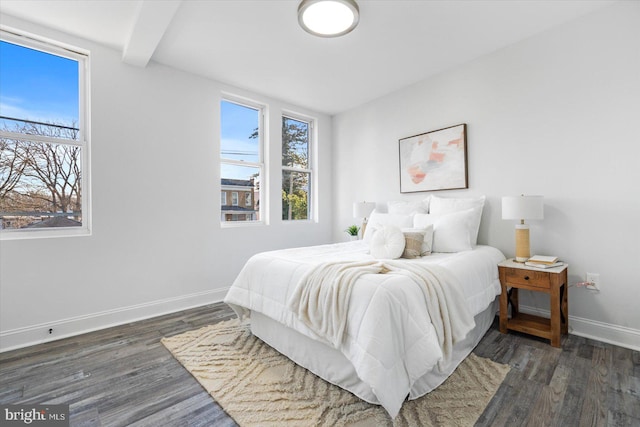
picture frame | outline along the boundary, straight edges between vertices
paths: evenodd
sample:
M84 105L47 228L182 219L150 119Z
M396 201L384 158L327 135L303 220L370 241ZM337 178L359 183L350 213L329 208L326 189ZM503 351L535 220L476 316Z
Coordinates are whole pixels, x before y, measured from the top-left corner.
M404 193L461 189L468 189L467 147L466 124L464 123L400 139L399 146L400 192Z

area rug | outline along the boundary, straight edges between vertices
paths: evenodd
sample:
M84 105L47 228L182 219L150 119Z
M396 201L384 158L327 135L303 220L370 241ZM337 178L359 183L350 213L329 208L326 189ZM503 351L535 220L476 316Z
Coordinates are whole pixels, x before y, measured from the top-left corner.
M258 426L348 426L352 427L373 426L473 426L509 371L510 367L471 354L439 388L418 399L405 402L399 414L393 421L381 406L367 403L350 393L327 382L294 363L251 334L248 323L233 319L168 338L162 338L162 342L180 362L241 427Z

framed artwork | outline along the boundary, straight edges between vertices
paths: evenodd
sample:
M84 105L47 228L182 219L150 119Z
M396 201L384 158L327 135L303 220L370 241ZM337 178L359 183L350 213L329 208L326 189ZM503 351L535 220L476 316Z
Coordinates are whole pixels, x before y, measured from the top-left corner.
M399 140L400 180L400 193L442 190L461 189L468 188L466 124L457 125L405 138Z

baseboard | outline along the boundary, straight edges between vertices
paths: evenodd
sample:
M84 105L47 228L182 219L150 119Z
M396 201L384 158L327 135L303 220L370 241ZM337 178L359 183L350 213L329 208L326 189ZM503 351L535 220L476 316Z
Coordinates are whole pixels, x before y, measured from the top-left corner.
M640 351L640 330L620 326L569 315L569 333L575 335L607 343L631 349L631 350ZM550 317L550 311L533 307L520 305L519 310L524 313L543 316Z
M223 288L166 299L75 317L0 332L0 353L16 349L82 334L170 313L222 301L229 288ZM52 333L48 333L51 328Z
M69 337L170 313L222 301L229 288L223 288L214 290L176 297L77 317L0 332L0 352L3 352ZM578 317L569 315L569 329L571 334L588 338L628 348L640 352L640 331L634 329ZM550 311L521 305L519 310L525 313L549 317ZM54 330L50 335L49 329Z

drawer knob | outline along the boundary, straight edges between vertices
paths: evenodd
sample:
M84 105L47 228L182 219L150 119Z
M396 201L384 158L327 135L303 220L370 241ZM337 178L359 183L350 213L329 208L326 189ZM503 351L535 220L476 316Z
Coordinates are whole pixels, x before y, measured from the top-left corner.
M529 280L529 276L525 276L524 278L525 280Z

